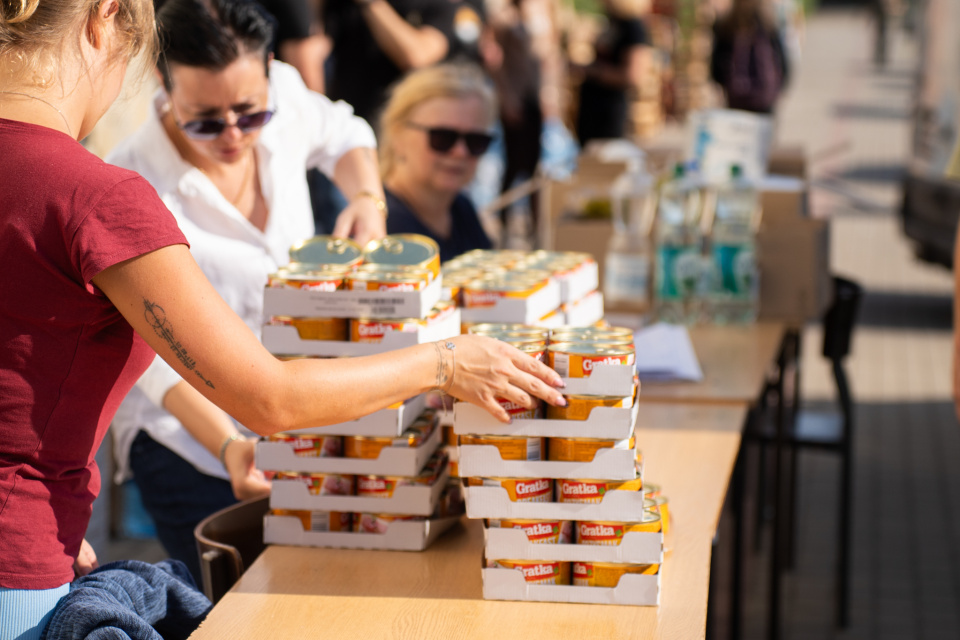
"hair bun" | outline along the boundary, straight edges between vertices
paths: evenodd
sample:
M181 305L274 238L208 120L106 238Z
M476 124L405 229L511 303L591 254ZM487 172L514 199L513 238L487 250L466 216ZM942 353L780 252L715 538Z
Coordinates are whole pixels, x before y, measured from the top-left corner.
M17 24L29 20L37 10L40 0L0 0L0 21L9 24Z

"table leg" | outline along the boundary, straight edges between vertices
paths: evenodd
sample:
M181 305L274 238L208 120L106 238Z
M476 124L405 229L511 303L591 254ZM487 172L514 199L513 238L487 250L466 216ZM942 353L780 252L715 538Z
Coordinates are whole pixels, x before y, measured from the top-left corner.
M732 514L734 520L732 542L731 595L729 630L731 640L738 640L741 636L742 614L742 583L744 547L744 516L745 471L746 445L742 443L735 463L731 480Z

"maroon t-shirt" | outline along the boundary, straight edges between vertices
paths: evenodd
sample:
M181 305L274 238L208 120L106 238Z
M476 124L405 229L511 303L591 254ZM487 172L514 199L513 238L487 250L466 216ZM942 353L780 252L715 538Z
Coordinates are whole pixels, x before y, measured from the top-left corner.
M0 587L43 590L71 581L73 567L101 482L94 455L120 402L155 355L148 345L137 335L109 300L90 281L108 266L186 240L153 188L135 173L106 164L62 132L0 118Z

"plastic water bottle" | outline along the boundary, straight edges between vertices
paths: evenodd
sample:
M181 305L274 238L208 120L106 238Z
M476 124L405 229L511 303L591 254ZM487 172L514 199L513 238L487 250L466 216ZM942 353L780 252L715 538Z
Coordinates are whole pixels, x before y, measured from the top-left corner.
M661 185L656 226L655 309L658 319L667 322L689 324L697 322L701 319L704 270L704 263L702 255L702 234L700 230L700 189L696 181L685 175L684 167L678 163L674 173L674 178Z
M627 172L617 180L611 189L612 214L614 225L614 232L609 243L604 268L604 298L608 303L640 313L647 313L651 307L651 296L653 265L650 233L654 216L653 199L650 192L652 180L644 171Z
M720 324L741 324L755 321L759 310L759 282L755 248L756 244L754 221L759 204L757 190L748 182L742 178L740 165L732 165L730 183L717 188L716 205L710 248L712 265L710 293L708 297L708 314L713 322Z

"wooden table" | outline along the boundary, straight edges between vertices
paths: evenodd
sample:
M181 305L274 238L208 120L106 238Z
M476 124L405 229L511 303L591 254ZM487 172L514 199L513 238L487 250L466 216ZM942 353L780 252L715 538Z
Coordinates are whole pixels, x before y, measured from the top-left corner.
M673 547L664 561L661 606L649 607L489 601L481 600L481 557L483 540L481 522L465 520L423 553L298 548L274 546L267 549L209 615L191 639L394 638L521 638L528 640L640 638L697 639L705 635L711 544L737 453L746 412L746 406L670 405L650 404L642 407L643 417L637 433L644 454L646 479L661 484L670 501L674 528L668 542Z

